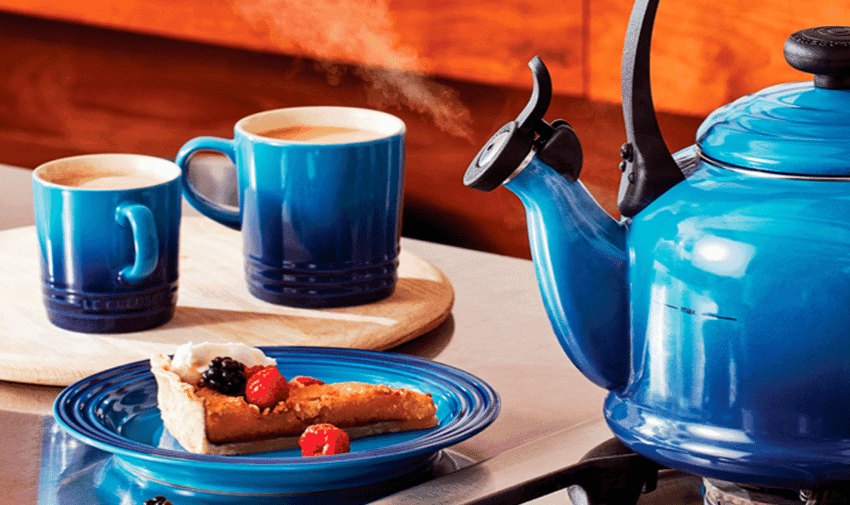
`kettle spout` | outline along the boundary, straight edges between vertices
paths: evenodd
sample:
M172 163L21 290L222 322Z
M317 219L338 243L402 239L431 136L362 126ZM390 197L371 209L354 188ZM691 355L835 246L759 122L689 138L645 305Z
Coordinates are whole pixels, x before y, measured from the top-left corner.
M550 321L564 350L578 369L594 383L609 390L620 391L626 386L629 376L630 322L626 229L599 206L579 180L571 181L534 156L529 156L527 165L503 185L520 198L525 208L531 249L539 285Z
M599 386L618 392L625 388L629 378L630 320L629 306L628 259L625 228L602 209L578 180L583 160L581 144L567 121L557 120L550 124L543 119L552 97L551 80L547 70L539 56L529 61L534 83L531 99L515 121L509 122L496 132L471 163L464 176L464 185L487 192L502 184L518 196L525 207L531 248L539 284L550 320L562 346L571 360L582 373Z

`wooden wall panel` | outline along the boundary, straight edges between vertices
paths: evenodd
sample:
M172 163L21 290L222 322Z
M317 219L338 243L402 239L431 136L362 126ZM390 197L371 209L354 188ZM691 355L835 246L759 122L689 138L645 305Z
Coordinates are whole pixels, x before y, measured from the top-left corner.
M533 2L526 0L472 0L448 2L439 0L138 0L117 2L108 0L0 0L0 10L129 31L267 52L281 53L321 60L396 69L486 83L530 85L530 77L526 64L536 53L547 57L558 93L581 94L583 70L582 37L583 33L582 0L563 0L556 2Z
M814 2L781 0L749 0L745 2L708 0L665 0L660 2L654 30L651 66L654 101L657 109L703 115L739 97L775 84L812 79L809 75L794 70L784 61L783 46L787 36L800 29L825 25L850 25L850 3L839 0L826 0ZM620 101L620 58L631 6L629 0L594 0L589 3L588 97L598 100Z
M62 156L102 152L128 152L173 158L182 143L197 135L231 136L233 124L245 115L271 108L317 104L375 107L374 86L353 67L340 65L329 79L327 68L308 59L228 48L0 13L0 150L0 163L31 167ZM528 88L488 85L459 80L437 79L426 83L451 92L455 105L468 112L468 137L462 137L441 127L429 113L387 103L377 107L401 117L408 126L403 234L413 237L526 258L530 256L523 208L518 199L503 187L487 194L464 187L462 173L492 133L523 110L530 94ZM626 137L619 105L556 94L546 119L567 118L581 137L585 159L582 181L608 212L616 215L619 147ZM662 113L659 123L672 150L691 145L700 118Z
M487 194L465 188L460 181L469 161L494 130L517 115L528 99L531 80L526 61L539 54L550 69L556 94L546 118L570 120L582 140L586 164L581 178L607 211L616 215L618 147L624 139L620 102L620 57L632 0L565 0L551 3L528 0L193 0L0 0L0 162L32 167L61 156L93 152L135 152L171 158L186 139L199 135L229 136L234 122L245 115L270 108L309 104L342 104L377 108L398 114L408 125L408 174L405 196L405 234L416 237L528 258L524 211L516 198L503 188ZM703 115L739 96L779 82L809 79L785 65L781 50L786 36L799 28L828 24L850 25L850 3L837 0L807 2L784 0L664 0L659 7L652 59L654 95L666 141L673 151L691 144Z
M540 55L549 66L556 92L616 103L620 102L620 56L632 0L560 0L554 3L527 0L229 0L87 0L0 0L0 10L264 52L287 54L325 61L407 70L418 74L528 88L532 82L526 64L533 55ZM784 0L753 0L746 2L707 0L664 0L660 5L653 51L653 79L658 110L703 115L742 95L776 83L808 78L786 65L781 53L785 38L796 29L827 24L850 24L850 4L839 0L808 2Z

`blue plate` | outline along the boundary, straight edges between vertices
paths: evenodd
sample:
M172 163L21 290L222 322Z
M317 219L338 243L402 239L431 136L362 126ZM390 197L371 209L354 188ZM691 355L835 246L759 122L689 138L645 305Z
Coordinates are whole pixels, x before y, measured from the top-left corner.
M176 505L360 505L423 482L451 473L474 463L472 459L449 449L439 451L434 461L421 470L389 481L385 481L369 486L362 486L320 493L293 494L276 496L218 492L206 492L202 490L174 486L140 478L126 469L112 454L79 442L52 419L45 419L43 428L42 467L39 482L38 505L70 505L93 504L111 505L142 504L148 499L158 495L166 496Z
M391 353L331 348L267 347L262 350L276 360L283 376L307 375L329 382L355 381L415 389L432 395L437 408L438 426L432 429L369 437L351 441L351 453L305 459L297 449L240 456L218 456L194 454L168 447L156 402L156 384L147 360L133 363L101 372L69 386L56 398L53 414L59 424L74 437L92 446L113 454L114 465L123 471L143 479L181 488L250 496L292 496L377 485L419 472L433 463L441 449L458 443L480 432L496 420L500 405L498 394L485 382L459 369L420 358Z

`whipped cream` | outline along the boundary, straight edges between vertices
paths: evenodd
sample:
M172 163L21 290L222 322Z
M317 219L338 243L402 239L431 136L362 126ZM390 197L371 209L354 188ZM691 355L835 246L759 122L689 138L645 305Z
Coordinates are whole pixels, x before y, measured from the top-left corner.
M207 370L211 360L217 357L229 357L244 364L246 368L259 365L266 366L276 365L276 361L266 356L260 349L240 343L229 343L223 344L204 342L197 345L189 342L178 347L175 352L171 364L171 369L180 376L183 381L195 384L199 381L203 372Z

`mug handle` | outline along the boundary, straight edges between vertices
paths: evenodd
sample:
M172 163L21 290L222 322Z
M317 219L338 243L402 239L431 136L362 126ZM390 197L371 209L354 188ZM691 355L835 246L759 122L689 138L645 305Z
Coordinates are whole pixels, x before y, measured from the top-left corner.
M183 145L175 158L175 163L182 169L182 179L183 195L192 206L202 214L224 225L237 230L241 230L241 219L239 211L231 209L211 200L199 192L190 182L188 176L188 168L192 153L202 150L210 150L220 152L228 157L232 162L236 164L235 147L235 141L216 137L197 137L190 140Z
M116 220L119 226L130 227L132 233L135 252L134 263L122 269L118 275L119 283L127 285L135 285L147 278L156 268L158 263L159 243L154 216L150 209L142 204L134 203L125 203L118 206L116 213Z

